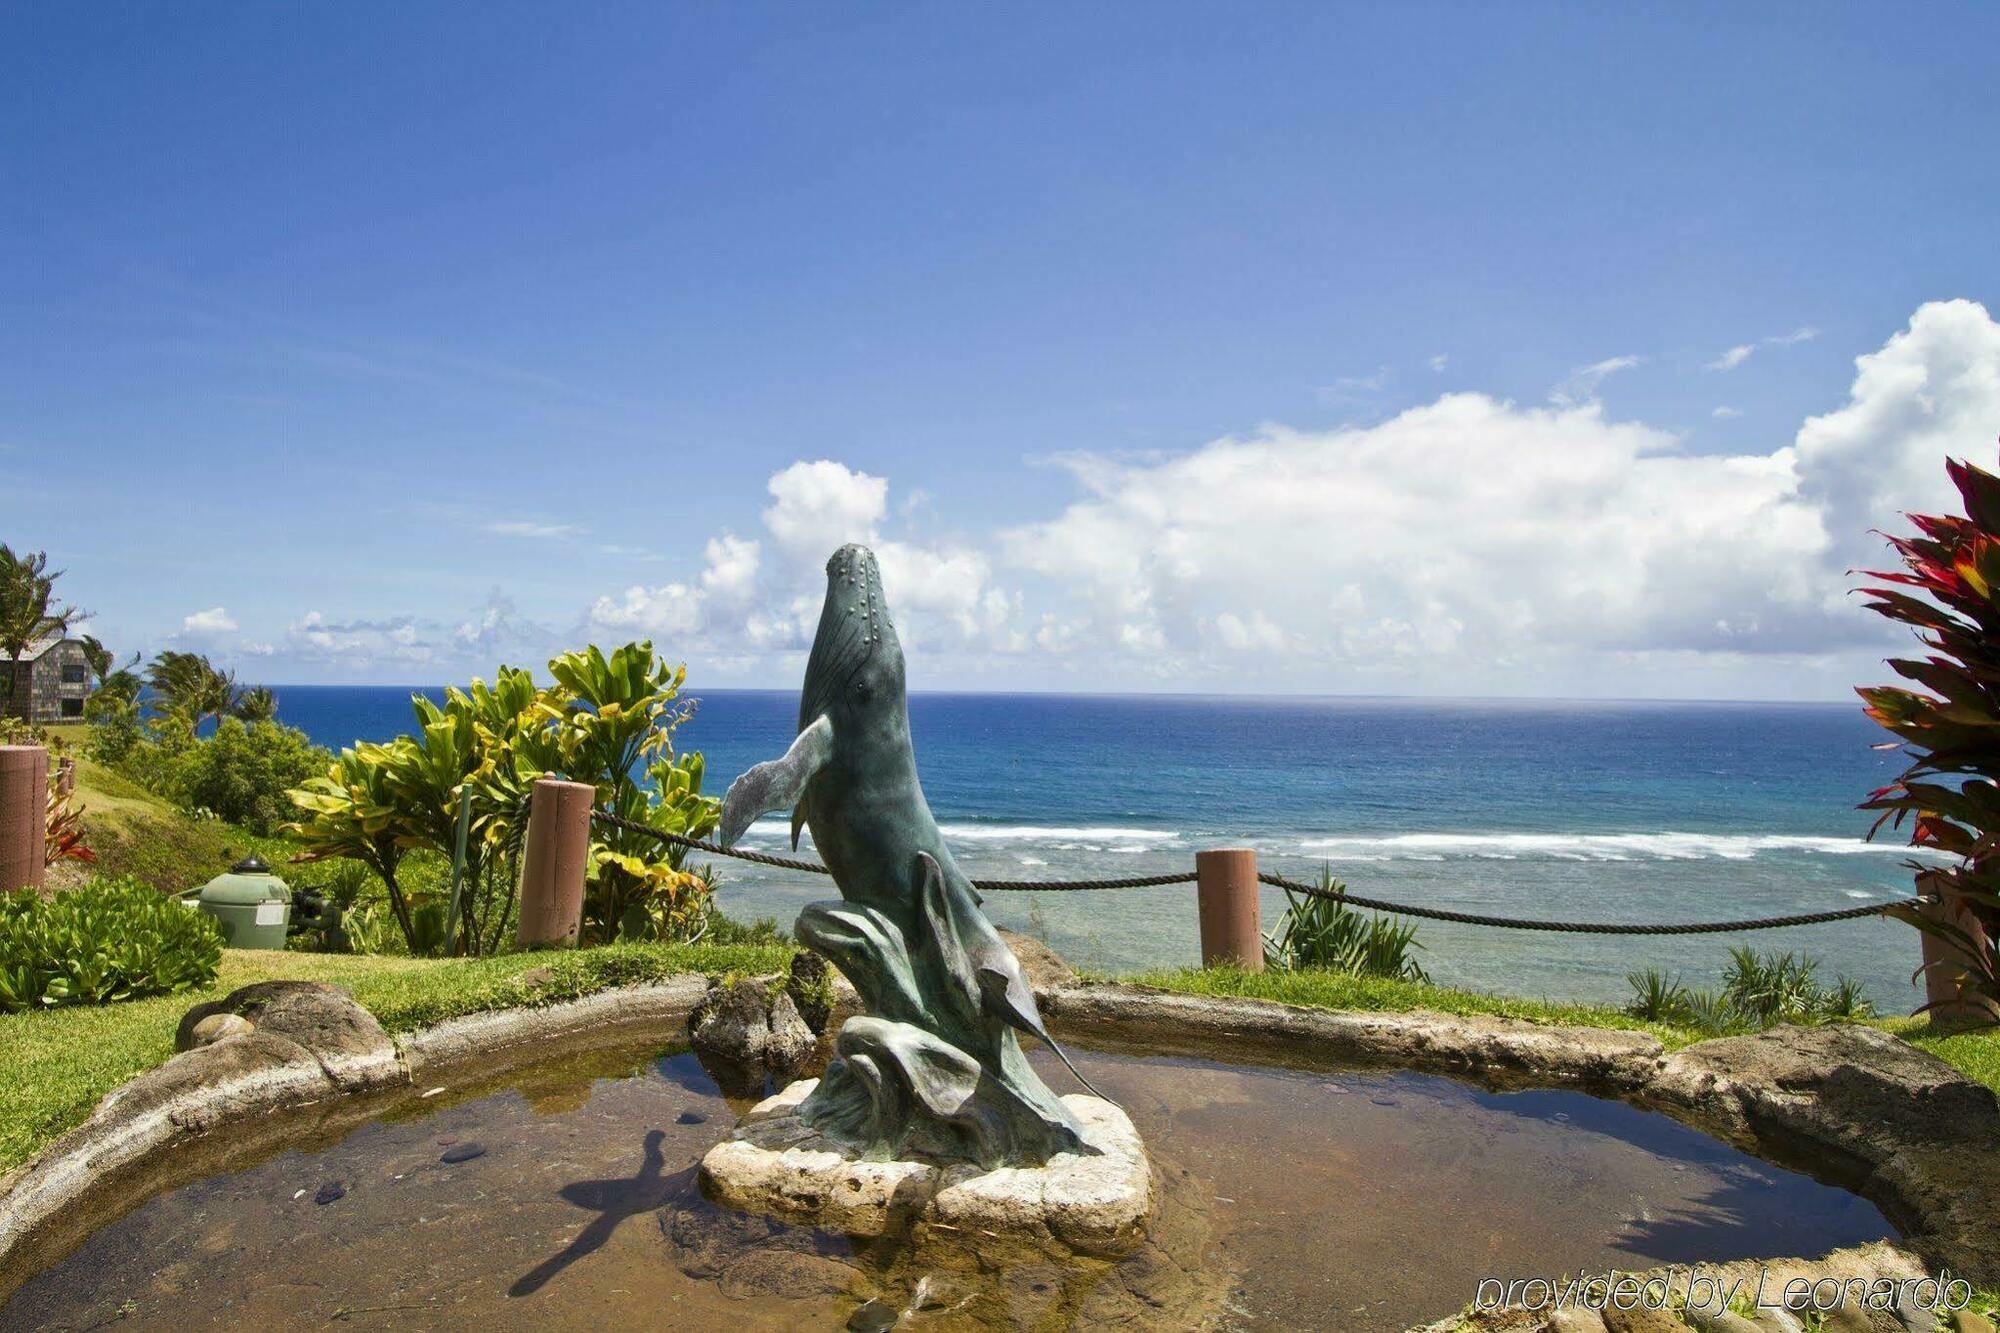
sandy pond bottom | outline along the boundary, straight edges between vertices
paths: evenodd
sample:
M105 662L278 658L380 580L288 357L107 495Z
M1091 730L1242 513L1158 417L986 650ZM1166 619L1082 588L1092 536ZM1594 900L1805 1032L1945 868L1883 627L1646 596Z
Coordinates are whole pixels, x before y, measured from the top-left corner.
M1394 1330L1450 1312L1471 1298L1478 1279L1766 1255L1809 1254L1894 1233L1880 1212L1855 1195L1751 1158L1660 1116L1573 1092L1489 1092L1440 1078L1386 1072L1305 1072L1079 1051L1083 1071L1132 1113L1160 1172L1163 1200L1151 1243L1123 1262L1027 1260L991 1243L862 1243L722 1212L700 1198L693 1165L750 1101L726 1096L690 1054L628 1053L548 1066L405 1104L332 1144L292 1152L152 1198L24 1286L0 1312L0 1328L210 1327L835 1328L903 1315L903 1327L1329 1327ZM1053 1086L1064 1076L1038 1051Z

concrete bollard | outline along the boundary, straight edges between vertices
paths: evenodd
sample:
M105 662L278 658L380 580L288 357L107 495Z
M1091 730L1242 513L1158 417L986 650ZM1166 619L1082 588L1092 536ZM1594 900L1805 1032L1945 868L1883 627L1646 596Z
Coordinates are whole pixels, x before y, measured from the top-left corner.
M1978 998L1960 999L1956 980L1970 971L1968 954L1956 944L1928 933L1919 931L1924 969L1922 976L1929 1006L1926 1013L1935 1020L1993 1021L1996 1017L1991 1007ZM1920 892L1938 899L1937 903L1921 910L1927 918L1953 925L1969 934L1982 948L1991 946L1980 923L1965 904L1963 895L1953 891L1937 877L1923 876L1919 884Z
M10 892L24 886L39 889L44 882L48 785L48 754L42 746L0 746L0 892Z
M575 945L578 939L590 840L590 818L596 790L588 784L545 778L534 782L523 860L518 940L522 946Z
M1207 849L1196 853L1199 922L1203 966L1234 965L1251 972L1262 972L1264 964L1256 854L1251 848Z

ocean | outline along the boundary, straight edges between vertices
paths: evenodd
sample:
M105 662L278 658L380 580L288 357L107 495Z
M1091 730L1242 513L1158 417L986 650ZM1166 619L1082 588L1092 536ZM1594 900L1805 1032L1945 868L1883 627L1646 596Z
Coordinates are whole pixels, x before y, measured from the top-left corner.
M909 706L924 789L956 857L974 878L1084 878L1190 869L1197 848L1253 845L1263 868L1310 880L1326 864L1358 894L1491 914L1614 921L1682 921L1814 912L1909 893L1908 851L1894 837L1864 842L1872 818L1854 806L1900 768L1900 755L1870 749L1886 737L1851 705L1659 702L1417 701L1398 699L914 694ZM1628 971L1650 964L1713 985L1733 944L1807 951L1822 960L1822 972L1860 979L1883 1012L1908 1012L1917 1002L1918 935L1901 923L1865 920L1736 936L1602 937L1420 924L1421 961L1435 981L1512 994L1622 1004ZM1039 935L1076 964L1110 973L1199 960L1192 886L1125 891L988 894L987 909L999 923ZM719 794L747 766L782 753L795 732L796 694L777 691L709 691L677 740L706 754L709 790ZM332 748L411 729L408 688L279 686L281 718ZM792 919L803 904L831 894L825 879L726 861L718 900L733 917ZM785 820L773 815L752 828L744 845L778 852L787 840ZM1283 912L1283 896L1272 888L1263 902L1267 930Z

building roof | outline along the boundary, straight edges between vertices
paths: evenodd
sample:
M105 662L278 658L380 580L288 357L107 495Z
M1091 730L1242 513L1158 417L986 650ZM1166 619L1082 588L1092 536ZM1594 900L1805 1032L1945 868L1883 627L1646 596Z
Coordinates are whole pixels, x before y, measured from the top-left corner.
M68 640L66 635L53 635L40 638L30 642L24 651L17 656L11 656L0 651L0 662L31 662L36 660L51 648Z

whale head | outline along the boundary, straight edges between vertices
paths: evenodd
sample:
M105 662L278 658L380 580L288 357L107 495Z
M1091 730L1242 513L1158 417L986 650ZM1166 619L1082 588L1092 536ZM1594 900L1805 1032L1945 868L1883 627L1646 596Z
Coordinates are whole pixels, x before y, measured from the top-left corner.
M905 703L905 667L903 655L883 592L877 559L866 546L849 544L836 551L826 564L827 588L822 613L807 665L799 718L801 731L823 714L833 720L837 733L843 720L903 715Z

